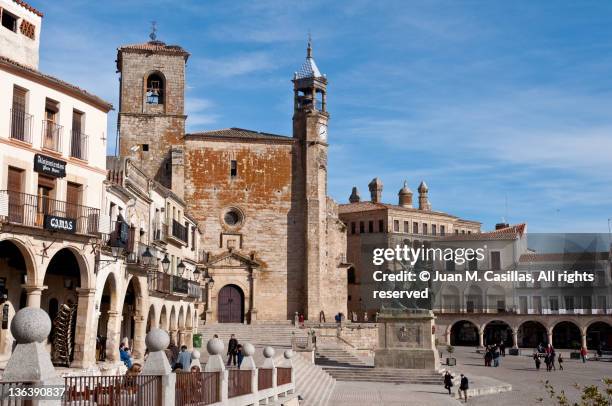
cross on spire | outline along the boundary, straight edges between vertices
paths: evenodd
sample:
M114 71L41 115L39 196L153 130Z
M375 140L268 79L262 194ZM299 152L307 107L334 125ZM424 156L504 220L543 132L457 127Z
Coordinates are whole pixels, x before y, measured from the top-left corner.
M157 38L156 31L157 33L157 25L156 21L151 21L151 33L149 34L149 38L153 41L155 41Z
M307 57L308 58L312 58L312 38L310 32L308 34Z

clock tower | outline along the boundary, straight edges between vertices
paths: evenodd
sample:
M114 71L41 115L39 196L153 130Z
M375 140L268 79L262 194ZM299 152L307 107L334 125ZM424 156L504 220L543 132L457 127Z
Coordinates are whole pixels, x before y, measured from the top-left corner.
M323 280L327 267L326 248L327 202L327 187L328 113L326 107L327 78L321 74L313 58L311 42L309 39L307 50L306 60L293 78L294 94L293 137L297 139L300 159L298 164L303 186L303 200L305 216L304 233L305 284L304 311L307 318L315 321L323 309L322 295L328 287L324 286Z

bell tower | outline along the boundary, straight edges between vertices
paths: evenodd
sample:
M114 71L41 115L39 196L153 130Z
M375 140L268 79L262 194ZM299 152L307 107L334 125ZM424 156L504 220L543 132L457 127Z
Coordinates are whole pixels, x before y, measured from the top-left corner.
M117 59L117 70L120 74L120 98L118 120L119 139L118 143L119 155L133 159L149 177L174 190L177 194L182 195L182 172L183 159L182 155L185 130L184 96L185 68L189 53L179 46L166 44L156 39L155 27L150 36L151 40L145 43L122 46L118 48Z
M321 298L323 291L327 288L323 283L323 278L327 268L326 249L327 195L328 115L326 99L327 78L321 74L313 58L311 41L309 38L306 59L299 71L295 72L293 80L294 94L293 137L298 139L302 166L301 175L303 182L305 221L305 273L304 278L305 288L304 309L306 317L311 320L318 318L323 305Z

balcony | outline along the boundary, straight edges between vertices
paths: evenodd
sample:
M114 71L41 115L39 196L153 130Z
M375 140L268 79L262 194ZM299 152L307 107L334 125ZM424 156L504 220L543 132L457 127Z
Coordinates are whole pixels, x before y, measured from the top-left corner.
M171 282L171 288L173 293L175 293L187 295L189 290L189 280L183 278L175 275L172 275Z
M162 272L155 271L149 273L148 282L150 290L165 294L169 294L181 296L187 296L193 298L199 298L201 293L199 284L198 283L181 277L176 275L167 274Z
M53 151L61 153L61 135L63 127L57 124L50 120L43 120L43 129L42 136L43 140L42 144L43 148Z
M172 219L171 236L173 238L186 245L188 242L188 234L187 227L186 227L177 221Z
M76 158L87 161L88 157L88 135L84 134L77 130L72 131L71 143L70 156Z
M0 222L6 222L19 225L55 231L88 235L97 235L100 210L98 209L53 199L43 196L32 195L8 190L0 190Z
M132 264L137 265L141 267L145 267L143 259L143 255L146 251L148 249L152 256L150 266L157 266L156 261L158 257L158 252L156 248L152 246L147 245L143 243L139 242L138 244L135 244L134 251L128 254L126 261L128 264Z
M25 113L25 111L17 109L10 109L10 138L31 144L32 140L32 128L33 116L29 114Z

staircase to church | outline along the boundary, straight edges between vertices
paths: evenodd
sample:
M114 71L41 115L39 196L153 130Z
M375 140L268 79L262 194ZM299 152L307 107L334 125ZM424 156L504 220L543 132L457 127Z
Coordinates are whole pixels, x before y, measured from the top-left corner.
M294 332L297 337L307 337L307 330L296 328L288 322L274 324L270 323L249 325L229 323L209 324L200 323L198 333L202 334L203 345L216 334L217 334L226 346L231 334L234 334L240 343L250 342L257 348L254 358L258 366L263 362L262 349L266 346L271 346L277 350L276 354L277 362L282 361L282 351L291 348L291 339ZM300 406L327 406L335 386L336 380L317 365L311 363L298 354L292 358L296 375L296 392L304 399ZM201 360L204 364L209 357L204 348L201 354Z
M321 367L327 373L338 381L387 382L401 384L423 384L442 385L443 381L441 374L434 370L396 369L376 368L360 359L341 347L317 348L315 363Z

